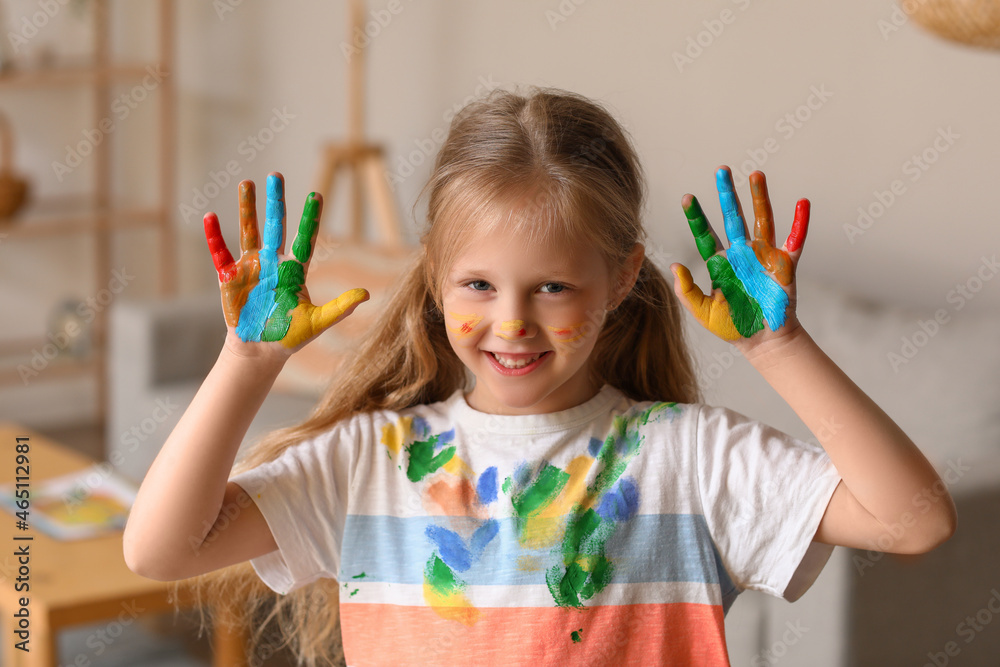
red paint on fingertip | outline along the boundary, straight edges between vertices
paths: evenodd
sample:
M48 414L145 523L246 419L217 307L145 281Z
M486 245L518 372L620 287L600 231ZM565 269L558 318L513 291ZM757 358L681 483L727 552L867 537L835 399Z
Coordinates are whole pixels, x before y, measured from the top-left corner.
M793 221L791 230L786 243L787 250L790 252L795 252L800 249L805 239L807 233L811 206L808 199L802 199L797 202L795 215Z
M203 221L206 238L215 268L221 281L226 282L235 275L236 267L232 256L226 245L221 233L219 222L215 213L209 212L204 217Z

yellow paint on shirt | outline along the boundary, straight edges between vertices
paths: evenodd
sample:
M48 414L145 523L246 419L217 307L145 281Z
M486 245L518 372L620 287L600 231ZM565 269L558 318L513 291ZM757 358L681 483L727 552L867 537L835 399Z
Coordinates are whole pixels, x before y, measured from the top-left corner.
M537 515L523 519L524 523L519 535L520 544L528 548L543 548L553 546L562 539L566 516L570 514L573 507L579 505L586 509L593 500L586 496L586 488L587 476L595 460L592 456L580 455L573 459L566 468L569 478L559 495Z
M456 476L472 479L476 476L471 467L459 457L455 455L446 463L441 467L446 471Z
M429 583L425 582L423 587L424 599L435 612L444 619L456 621L470 627L478 621L481 612L472 605L465 595L457 592L443 593L436 591Z
M412 417L401 417L397 424L387 424L383 425L381 443L386 445L388 449L393 455L398 454L404 442L407 442L411 435L412 431Z

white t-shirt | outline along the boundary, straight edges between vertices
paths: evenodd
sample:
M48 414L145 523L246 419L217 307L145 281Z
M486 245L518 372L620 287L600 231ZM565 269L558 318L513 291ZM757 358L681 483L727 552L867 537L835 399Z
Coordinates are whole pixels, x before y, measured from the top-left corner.
M491 415L471 409L460 390L443 402L353 416L316 438L288 448L278 459L232 477L256 501L280 549L250 561L265 584L283 594L325 576L339 580L343 645L348 664L502 664L506 665L627 664L727 665L723 615L741 590L752 589L795 600L813 583L833 549L811 541L840 477L823 450L721 407L633 401L607 384L590 401L561 412L533 415Z

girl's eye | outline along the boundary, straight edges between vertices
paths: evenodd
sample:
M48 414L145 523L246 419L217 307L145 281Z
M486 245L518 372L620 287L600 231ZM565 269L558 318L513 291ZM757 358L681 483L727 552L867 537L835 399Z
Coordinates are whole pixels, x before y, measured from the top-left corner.
M467 286L476 291L486 291L490 287L489 283L483 280L476 280L468 283Z
M565 286L557 283L548 283L542 287L544 292L544 288L553 288L552 290L544 293L559 293L565 290Z

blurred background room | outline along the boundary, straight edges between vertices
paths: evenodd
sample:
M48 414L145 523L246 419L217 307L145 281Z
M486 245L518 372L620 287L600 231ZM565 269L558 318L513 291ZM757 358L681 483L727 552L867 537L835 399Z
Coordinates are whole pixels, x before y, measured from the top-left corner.
M725 621L733 665L1000 665L1000 530L1000 229L996 200L1000 138L1000 4L994 0L913 0L869 2L570 0L338 0L0 0L0 453L5 485L14 480L17 436L29 438L32 482L84 469L84 490L106 489L114 478L136 486L216 357L225 333L216 280L201 224L206 211L217 211L229 248L237 249L237 182L279 171L285 176L290 225L311 189L328 199L309 284L315 303L353 287L367 287L374 299L289 364L248 438L302 418L374 313L419 238L425 202L417 199L456 110L493 89L535 85L568 89L605 103L630 132L647 173L647 253L662 268L683 261L705 289L710 284L679 205L683 193L695 193L718 223L713 170L728 163L747 206L751 171L766 171L779 238L788 231L797 198L811 199L812 220L799 272L799 318L828 354L905 429L937 468L959 506L959 528L951 542L920 558L838 548L814 587L795 604L753 593L742 594ZM167 588L131 575L124 566L111 508L97 507L90 519L106 532L78 539L38 538L33 544L32 665L239 665L240 629L218 628L200 637L190 604L175 615ZM808 441L815 438L734 349L691 325L705 402L723 404ZM4 667L28 657L10 646L18 562L0 555ZM0 553L14 553L14 513L4 515ZM286 665L284 651L274 647L248 664ZM940 498L931 489L914 510Z

